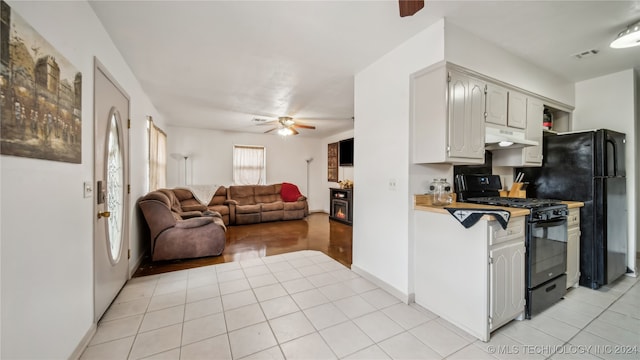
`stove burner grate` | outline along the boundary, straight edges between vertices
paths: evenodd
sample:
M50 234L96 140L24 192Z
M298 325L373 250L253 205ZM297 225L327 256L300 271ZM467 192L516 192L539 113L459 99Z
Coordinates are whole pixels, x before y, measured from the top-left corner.
M524 198L502 197L477 197L475 198L470 198L465 201L469 202L490 205L524 208L535 208L551 206L562 204L560 200L550 199Z

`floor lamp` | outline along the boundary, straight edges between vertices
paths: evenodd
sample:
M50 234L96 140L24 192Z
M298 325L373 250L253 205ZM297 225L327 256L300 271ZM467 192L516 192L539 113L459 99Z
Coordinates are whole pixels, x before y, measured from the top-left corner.
M306 188L307 196L308 198L310 194L309 187L309 166L311 161L313 161L313 158L309 158L307 159L306 160L307 165L306 180Z
M184 161L184 186L188 185L187 184L187 161L190 156L189 154L172 153L171 156L173 158L177 160L179 160L183 159Z
M187 161L189 157L188 155L183 155L184 161L184 186L187 186Z

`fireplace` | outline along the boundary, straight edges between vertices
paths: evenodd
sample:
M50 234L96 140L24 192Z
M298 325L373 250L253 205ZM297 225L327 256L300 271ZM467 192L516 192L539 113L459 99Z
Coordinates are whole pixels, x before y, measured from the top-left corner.
M348 224L352 224L352 189L344 189L330 188L330 219L342 222Z

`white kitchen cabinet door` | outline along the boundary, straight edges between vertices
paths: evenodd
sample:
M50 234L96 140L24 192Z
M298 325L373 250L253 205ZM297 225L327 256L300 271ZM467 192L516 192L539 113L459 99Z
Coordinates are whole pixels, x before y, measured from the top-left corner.
M515 318L524 312L525 301L524 297L525 293L525 249L523 241L516 241L494 246L489 250L490 262L490 329L494 330Z
M526 103L527 99L526 95L515 91L509 91L508 96L508 110L507 125L510 127L525 129L526 127L527 105Z
M506 88L493 84L489 83L487 84L486 101L486 122L489 123L506 126L507 125L508 91Z
M449 151L448 156L452 158L459 158L474 159L484 161L484 112L485 104L484 85L481 81L457 72L450 71L449 92Z
M538 146L529 146L521 148L498 150L493 152L493 165L498 166L520 167L524 166L531 167L537 167L542 166L543 152L543 137L542 118L544 107L542 101L537 98L524 96L526 106L525 111L526 120L525 139L538 142ZM520 105L515 105L511 108L511 100L518 97L515 92L509 92L510 99L509 104L511 110ZM509 111L511 118L515 117ZM514 104L520 104L519 100Z
M567 282L566 287L569 288L578 285L580 274L580 208L571 208L567 218L567 272L566 270L567 277Z
M526 131L525 133L526 139L538 142L539 145L535 146L529 146L524 148L524 153L525 165L538 166L542 166L543 129L542 124L544 107L542 102L537 99L529 97L527 101Z
M411 79L412 162L419 164L429 163L478 164L484 163L484 138L485 86L484 82L463 72L452 69L445 63L440 63L412 74Z

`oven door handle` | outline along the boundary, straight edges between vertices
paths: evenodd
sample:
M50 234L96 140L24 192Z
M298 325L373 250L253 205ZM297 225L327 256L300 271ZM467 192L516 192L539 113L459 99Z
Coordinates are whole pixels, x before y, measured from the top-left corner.
M548 227L561 226L567 223L566 217L565 219L555 220L551 220L534 222L530 223L536 227Z

